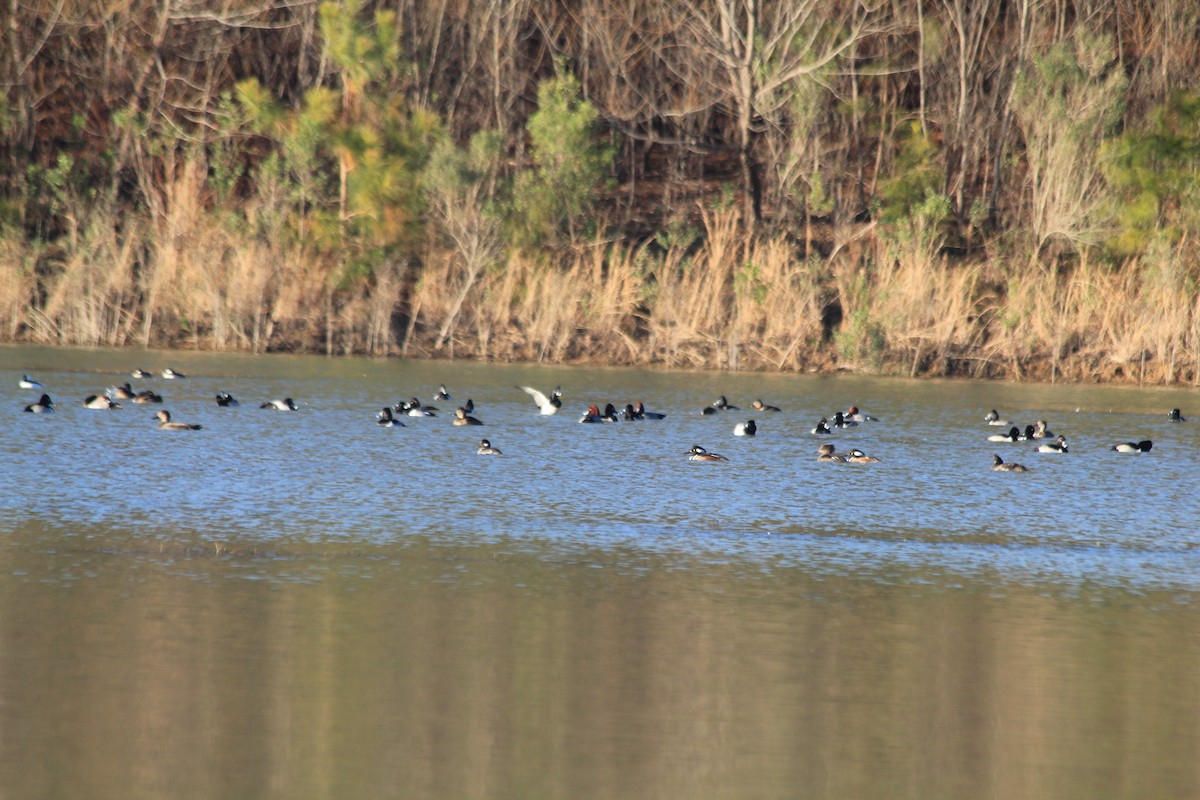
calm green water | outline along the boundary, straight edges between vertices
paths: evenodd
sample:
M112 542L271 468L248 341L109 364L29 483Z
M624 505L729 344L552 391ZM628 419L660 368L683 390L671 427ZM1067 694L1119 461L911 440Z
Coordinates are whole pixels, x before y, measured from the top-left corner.
M1200 797L1200 519L1196 422L1169 425L1164 411L1195 406L1196 392L815 377L643 372L291 357L0 348L0 791L1 797L793 798ZM79 402L141 368L170 366L191 374L190 380L133 382L163 393L174 418L204 424L200 432L155 431L152 405L93 412ZM379 408L415 394L428 402L439 383L475 403L484 428L453 428L445 415L382 430L372 422ZM883 419L832 438L841 450L857 446L883 459L879 465L817 464L815 420L853 402ZM1071 442L1067 456L1033 454L1030 443L991 444L982 417L992 406L1023 423L1043 417ZM660 422L578 425L588 403L641 401L669 416ZM745 407L756 396L785 408L780 414L697 414L721 393ZM542 418L514 384L564 388L564 411ZM53 416L20 413L39 393L16 388L24 371L41 380L59 405ZM729 464L690 464L683 454L694 443L729 456ZM1152 453L1128 457L1106 450L1113 442L1153 438ZM1024 476L990 472L991 453L1034 467ZM258 403L288 395L302 407L293 413L258 410ZM239 409L218 409L211 396L224 389L243 400ZM505 450L499 459L473 453L480 435ZM758 420L754 440L732 437L735 421Z

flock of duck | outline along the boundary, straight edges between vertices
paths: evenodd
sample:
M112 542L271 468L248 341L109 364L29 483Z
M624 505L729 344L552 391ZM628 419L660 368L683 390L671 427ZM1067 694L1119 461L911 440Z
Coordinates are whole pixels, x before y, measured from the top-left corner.
M1007 432L987 435L987 441L999 443L1037 442L1034 452L1064 454L1069 452L1066 437L1052 433L1046 421L1040 419L1024 427L1014 424L992 409L983 419L989 426L1007 428ZM163 396L149 389L135 391L129 381L83 398L83 408L105 410L120 409L124 400L135 404L163 404ZM590 405L578 421L587 424L664 419L667 414L645 410L643 402L625 404L621 411L612 403ZM401 417L434 417L441 409L411 397L376 413L376 424L381 427L404 427ZM878 420L852 404L848 409L820 419L810 432L814 436L821 437ZM839 454L833 444L825 443L817 448L817 461L829 463L880 463L880 459L855 448ZM562 407L562 392L559 386L548 394L529 386L517 386L530 396L540 415L555 415ZM162 408L153 416L159 430L190 431L202 429L202 425L172 420L170 412ZM471 413L475 410L473 400L467 399L464 404L455 408L451 423L456 426L476 426L485 424ZM692 462L726 462L730 459L696 444L685 453ZM1153 446L1152 440L1115 443L1109 450L1130 454L1149 453ZM700 410L699 415L708 416L742 410L721 395L716 401ZM24 412L45 414L54 412L55 402L43 391L39 400L24 407ZM258 408L295 412L299 407L291 397L263 401ZM734 424L733 436L754 438L759 426L753 418ZM1019 463L1008 462L994 453L992 470L1008 472L1028 472L1029 468ZM226 391L220 391L213 398L221 408L239 407L239 401ZM483 455L503 455L486 437L478 442L477 453ZM21 389L42 391L43 385L25 373L17 384ZM762 413L780 412L780 408L757 399L750 404L750 410ZM158 374L165 380L184 380L189 376L167 367ZM433 402L451 402L452 398L444 385L439 385ZM1178 407L1167 413L1168 421L1177 423L1186 421ZM130 375L137 380L150 380L155 374L136 368Z

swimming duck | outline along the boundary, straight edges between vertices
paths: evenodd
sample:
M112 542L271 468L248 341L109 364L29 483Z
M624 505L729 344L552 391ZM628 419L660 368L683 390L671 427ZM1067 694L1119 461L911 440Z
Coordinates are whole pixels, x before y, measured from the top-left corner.
M1055 436L1048 428L1048 423L1044 420L1040 419L1035 423L1032 438L1038 439L1047 438L1054 438Z
M266 409L294 411L299 409L291 397L286 398L273 400L265 402L260 405L260 409Z
M996 409L992 409L984 418L989 425L996 426L1009 426L1012 424L1007 420L1003 419L998 413Z
M468 416L465 408L460 407L455 410L455 417L452 424L456 426L477 425L484 424L478 419L472 416Z
M817 425L811 431L812 434L817 435L832 435L833 431L829 428L827 418L822 417Z
M633 404L626 404L626 405L622 413L622 418L627 421L638 421L644 418L639 416L638 416Z
M385 407L377 414L376 425L383 427L405 427L401 421L394 418L391 407Z
M782 410L779 407L772 405L765 404L761 399L756 399L750 404L753 410L765 412L778 412Z
M602 422L602 415L598 406L594 404L588 406L588 410L580 417L579 422L582 423L597 423Z
M134 395L133 402L139 404L160 404L164 401L162 396L150 390L143 390Z
M41 383L31 378L28 374L24 374L18 383L19 388L24 389L30 389L39 390L43 388Z
M739 407L729 404L726 397L722 395L712 404L715 409L722 411L740 410Z
M1152 440L1143 440L1135 443L1129 442L1118 443L1109 449L1122 453L1138 453L1149 452L1152 448Z
M1058 436L1054 442L1044 443L1035 448L1037 452L1046 453L1068 453L1068 447L1064 436Z
M448 394L445 384L440 385L434 397L434 402L445 401L449 401L453 398Z
M823 462L844 463L846 458L835 453L835 445L828 443L821 445L818 449L818 461Z
M645 409L642 401L638 401L634 407L634 412L638 419L653 420L658 420L665 419L666 413L648 411Z
M187 379L187 375L168 367L162 370L161 375L163 379Z
M233 396L226 392L222 391L217 393L215 396L215 401L219 407L238 407L240 404Z
M157 428L161 430L180 431L187 430L201 430L203 425L178 422L171 421L170 412L166 410L161 410L156 413L155 418L159 420Z
M849 451L845 457L845 461L849 463L880 463L880 459L874 456L869 456L859 449L855 448Z
M733 434L740 437L755 437L757 429L756 422L752 419L743 423L739 423L734 427Z
M601 416L601 422L617 422L621 420L613 403L606 403L605 408Z
M153 378L153 374L145 370L136 367L131 373L131 377L142 380L151 379Z
M834 417L832 423L832 427L841 429L858 426L858 423L852 420L847 419L843 413L839 411L834 413Z
M708 461L712 462L721 461L729 461L726 457L708 451L704 448L698 445L693 445L688 452L690 461Z
M502 455L502 453L499 449L492 446L489 440L485 439L481 439L477 450L477 454L484 455Z
M90 395L84 399L83 404L85 408L103 410L120 409L121 405L105 395Z
M518 386L518 388L530 395L533 399L538 408L541 415L551 415L556 414L561 407L561 397L562 395L560 387L556 387L549 397L533 387L525 386Z
M846 419L860 423L878 421L878 418L863 412L855 405L850 405L845 415Z
M24 407L24 412L33 413L53 413L54 409L54 404L48 394L42 394L40 398L36 403L30 404Z
M999 455L993 455L993 464L992 469L996 471L1025 472L1030 471L1024 465L1017 463L1004 462Z
M432 417L437 416L438 409L434 406L422 405L418 398L412 397L407 401L403 401L393 407L393 411L409 416L420 417Z
M133 399L136 395L128 382L122 385L110 387L106 392L111 398L120 400L123 399L128 400Z
M464 410L468 413L472 413L475 409L475 405L472 399L468 397L468 399L463 406Z
M1175 408L1169 411L1167 415L1170 422L1186 422L1186 419L1181 416L1181 411L1179 408Z
M998 442L1016 442L1021 440L1022 434L1019 428L1014 426L1005 434L992 434L987 437L987 441Z

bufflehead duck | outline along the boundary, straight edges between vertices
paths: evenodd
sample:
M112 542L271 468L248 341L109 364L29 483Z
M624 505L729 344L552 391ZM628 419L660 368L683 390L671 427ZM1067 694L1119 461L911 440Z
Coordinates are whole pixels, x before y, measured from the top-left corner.
M1178 408L1174 408L1167 414L1169 422L1186 422L1186 419L1181 416L1181 410Z
M497 448L493 447L488 439L481 439L477 450L477 454L484 455L502 455L502 452Z
M993 455L993 464L992 469L995 471L1026 472L1030 470L1023 465L1018 463L1012 463L1004 462L999 455Z
M162 370L161 375L165 379L186 379L188 376L169 367Z
M162 396L150 390L143 390L134 395L133 402L139 404L160 404L164 401Z
M987 437L987 441L998 442L1016 442L1020 440L1022 435L1020 429L1013 425L1007 434L992 434Z
M219 407L238 407L240 404L233 396L226 392L222 391L217 393L215 396L215 401Z
M850 405L845 415L846 419L856 422L869 422L878 421L878 418L863 412L855 405Z
M816 427L811 430L811 433L815 435L832 435L833 431L829 428L827 418L822 417Z
M291 397L286 398L273 400L265 402L260 405L260 409L268 409L294 411L299 409Z
M756 411L769 412L778 412L782 410L779 407L772 405L765 404L761 399L755 399L750 406Z
M84 399L83 404L85 408L105 410L122 408L120 404L114 401L105 395L90 395Z
M518 388L530 395L533 399L538 408L541 415L551 415L556 414L561 407L561 397L562 395L560 387L556 387L549 397L533 387L525 386L518 386Z
M989 425L996 426L1009 426L1012 424L1009 421L1002 418L994 408L984 418Z
M42 394L39 400L35 403L25 406L24 412L33 413L53 413L54 409L54 404L48 394Z
M828 443L821 445L818 449L818 461L823 462L844 463L846 459L842 456L835 453L835 445Z
M845 457L845 461L849 463L880 463L880 459L874 456L869 456L859 449L855 448L849 451Z
M1036 449L1037 452L1046 453L1068 453L1068 447L1065 438L1059 435L1054 442L1040 444Z
M160 410L154 417L159 420L157 428L161 430L179 431L188 430L199 430L203 428L200 424L196 424L177 422L171 421L170 414L168 410Z
M30 389L39 390L43 388L41 383L31 378L28 374L24 374L18 383L19 388L24 389Z
M434 400L435 402L444 401L449 401L453 398L448 394L445 384L439 385L438 391L435 393Z
M688 452L690 461L708 461L712 462L721 461L729 461L726 457L708 451L704 448L698 445L693 445Z
M465 408L460 407L455 410L455 417L452 424L456 426L477 425L484 424L478 419L472 416L468 416Z
M734 427L733 434L740 437L753 437L756 435L757 427L754 420L749 420L743 423L739 423Z
M665 418L666 414L664 413L647 411L642 401L638 401L634 407L634 413L638 419L653 420L660 420Z
M131 372L131 376L135 379L145 380L153 378L153 374L145 370L137 368Z
M401 421L394 418L391 407L384 407L377 415L376 425L383 427L405 427Z
M1152 440L1143 440L1135 443L1129 442L1119 443L1111 447L1111 450L1123 453L1138 453L1149 452L1152 448Z

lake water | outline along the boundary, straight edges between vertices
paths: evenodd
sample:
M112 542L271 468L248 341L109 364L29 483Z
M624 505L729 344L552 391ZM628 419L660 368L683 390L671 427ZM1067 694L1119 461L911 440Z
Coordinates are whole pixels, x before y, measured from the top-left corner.
M1200 414L1197 391L864 378L591 369L363 359L1 347L0 362L0 797L791 798L1200 797L1200 459L1200 422L1168 423L1169 408ZM162 393L174 419L204 424L198 432L156 431L153 405L88 411L80 400L126 379L134 366L188 372L188 381L131 381ZM459 402L471 397L484 427L453 427L447 413L386 430L373 424L378 409L414 395L428 402L442 382ZM882 419L831 437L840 451L856 446L883 460L869 465L817 463L815 421L853 403ZM1042 417L1070 442L1068 455L1034 454L1032 443L992 444L983 416L992 407L1023 425ZM664 421L577 425L586 405L642 401ZM564 411L543 418L517 384L564 389ZM20 413L39 393L16 387L25 371L41 381L59 406L52 416ZM721 394L745 408L758 396L783 412L698 414ZM690 463L684 453L695 443L729 457L729 463ZM991 472L992 453L1032 467L1026 475ZM1112 443L1153 439L1150 454L1117 455ZM290 395L297 412L259 410L258 403ZM219 409L211 398L222 389L241 399L241 408ZM755 418L758 437L734 438L734 423ZM505 452L501 458L474 453L482 435Z

